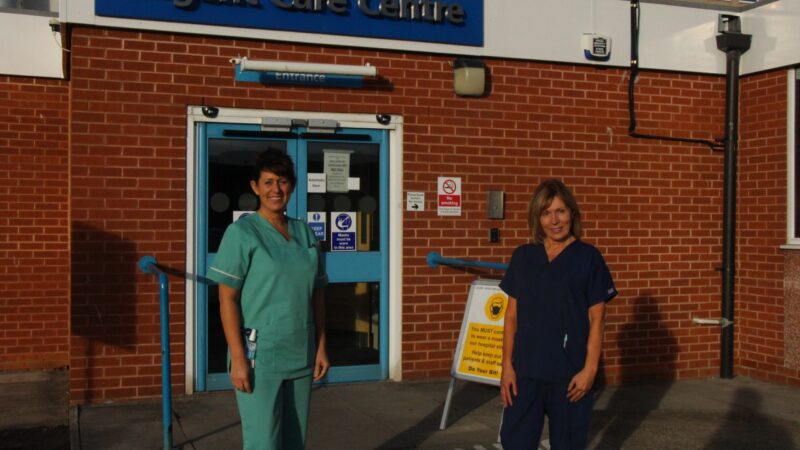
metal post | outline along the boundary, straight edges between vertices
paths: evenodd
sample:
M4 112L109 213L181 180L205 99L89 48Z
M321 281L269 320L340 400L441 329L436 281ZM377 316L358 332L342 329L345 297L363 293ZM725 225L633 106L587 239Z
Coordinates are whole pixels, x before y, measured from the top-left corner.
M451 377L451 379L448 390L441 420L439 429L444 430L447 425L447 420L449 415L449 411L451 406L451 402L454 389L455 381L456 381L455 377Z
M169 328L169 307L168 303L169 289L167 274L158 268L156 259L150 256L143 256L139 262L139 268L146 273L153 273L158 275L160 286L160 329L162 377L162 410L163 450L172 450L173 446L173 440L171 414L171 366Z
M163 430L164 437L163 446L163 450L171 450L173 441L172 431L171 410L171 362L170 349L169 326L169 313L168 296L169 292L167 276L164 272L159 272L160 290L160 317L162 362L162 408Z

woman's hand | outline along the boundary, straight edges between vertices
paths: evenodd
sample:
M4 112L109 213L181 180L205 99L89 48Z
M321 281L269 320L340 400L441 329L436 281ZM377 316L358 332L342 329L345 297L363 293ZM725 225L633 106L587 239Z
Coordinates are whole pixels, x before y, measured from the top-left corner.
M229 348L231 359L230 378L232 385L236 390L249 393L252 392L250 380L250 362L246 357L246 351L242 337L241 326L241 320L239 306L239 290L221 283L219 285L220 316L226 340Z
M231 362L230 379L233 386L236 390L248 393L252 392L250 381L250 364L246 357L241 358L232 358Z
M513 403L513 399L517 394L517 383L515 370L510 366L504 366L501 375L501 396L504 407L511 406Z
M326 346L319 346L317 350L316 355L314 367L313 380L317 381L321 379L326 375L330 365L325 347Z
M601 351L605 318L605 302L600 302L590 307L588 313L590 327L587 343L587 354L583 369L572 378L568 386L567 398L572 402L577 402L587 394L591 389L597 374Z
M587 394L592 388L596 373L586 368L577 373L571 380L568 386L567 398L568 398L570 402L577 402Z
M515 297L509 295L504 319L503 338L501 372L501 394L503 405L506 407L513 405L513 397L517 396L518 390L516 373L513 367L514 342L517 329L517 301Z

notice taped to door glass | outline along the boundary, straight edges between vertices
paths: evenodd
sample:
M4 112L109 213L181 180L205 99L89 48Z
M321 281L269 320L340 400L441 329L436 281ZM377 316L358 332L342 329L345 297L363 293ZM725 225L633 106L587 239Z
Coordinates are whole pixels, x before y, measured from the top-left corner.
M350 155L353 151L347 150L324 149L324 173L326 177L326 188L327 192L338 193L345 193L349 191L349 185L348 185L350 169Z

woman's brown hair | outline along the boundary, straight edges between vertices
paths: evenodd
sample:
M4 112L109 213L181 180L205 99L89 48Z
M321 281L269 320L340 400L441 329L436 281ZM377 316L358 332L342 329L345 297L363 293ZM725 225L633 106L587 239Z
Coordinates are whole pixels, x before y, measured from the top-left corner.
M277 176L286 178L290 183L292 188L296 187L297 180L293 162L290 156L284 151L273 148L269 148L257 156L251 172L251 179L257 183L260 178L262 171L271 172Z

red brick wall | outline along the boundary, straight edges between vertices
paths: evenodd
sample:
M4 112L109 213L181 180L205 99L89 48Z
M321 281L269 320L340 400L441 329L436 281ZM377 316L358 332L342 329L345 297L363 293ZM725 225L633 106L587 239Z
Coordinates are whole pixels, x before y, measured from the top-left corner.
M72 43L72 162L73 282L72 397L76 402L156 395L159 382L157 286L151 277L138 274L134 264L143 254L154 254L165 264L182 270L184 258L185 108L203 103L225 107L359 113L385 113L404 116L404 190L427 192L426 212L404 214L403 376L410 379L447 376L469 284L477 273L448 268L428 268L424 259L430 250L447 256L506 261L514 247L525 242L528 235L524 212L531 191L542 178L560 177L572 186L585 214L586 237L604 252L621 294L609 307L605 364L611 382L644 377L687 378L714 375L718 370L718 332L690 324L692 315L713 316L719 312L721 230L722 156L704 146L627 138L627 70L490 60L491 93L482 99L461 99L452 94L450 57L333 48L75 27ZM722 135L724 84L723 77L643 72L637 84L639 131L709 139ZM348 64L374 64L387 82L360 90L268 86L234 81L229 57L238 57ZM463 215L459 218L438 218L435 209L436 178L442 174L462 177ZM183 284L174 282L171 311L175 392L183 390ZM505 221L485 220L486 190L504 190L507 194ZM500 228L501 244L488 244L488 228Z
M142 274L136 265L141 256L153 255L165 266L183 271L185 238L185 101L174 93L186 89L187 79L173 78L170 72L177 64L165 70L158 61L169 60L170 54L155 52L155 43L132 39L136 34L117 35L97 30L79 29L74 34L72 57L71 105L72 113L72 158L71 199L73 284L70 390L72 402L88 402L106 399L154 396L161 393L161 365L159 311L159 286L156 276ZM184 284L182 280L170 278L170 309L173 386L176 393L183 391Z
M736 366L737 373L770 381L800 385L800 370L786 368L784 350L784 264L785 257L780 246L786 242L787 162L787 77L785 69L746 77L742 80L741 95L741 137L739 162L738 257L736 296L737 355Z
M0 76L0 287L0 370L53 369L67 366L69 350L69 285L68 194L67 109L68 87L64 81L21 77Z
M465 220L437 219L433 204L425 214L405 220L404 373L409 377L446 376L469 282L476 276L459 270L426 268L423 257L431 249L448 256L508 261L512 248L529 240L524 210L534 188L543 178L562 177L573 189L584 211L586 239L602 249L615 277L620 294L609 307L604 361L609 382L652 377L681 378L709 376L717 371L718 335L712 330L691 325L692 315L711 316L719 309L719 276L714 269L718 266L721 238L721 155L704 146L627 138L627 71L513 62L490 62L494 90L489 98L469 101L453 99L449 92L442 93L442 106L422 122L442 123L437 129L408 130L408 134L427 131L432 135L414 139L421 144L404 147L407 162L405 189L433 192L436 174L463 175ZM642 73L637 86L638 131L708 139L720 136L725 93L722 78L715 77ZM485 191L497 188L508 192L506 221L485 220ZM500 226L503 246L487 244L488 228Z

